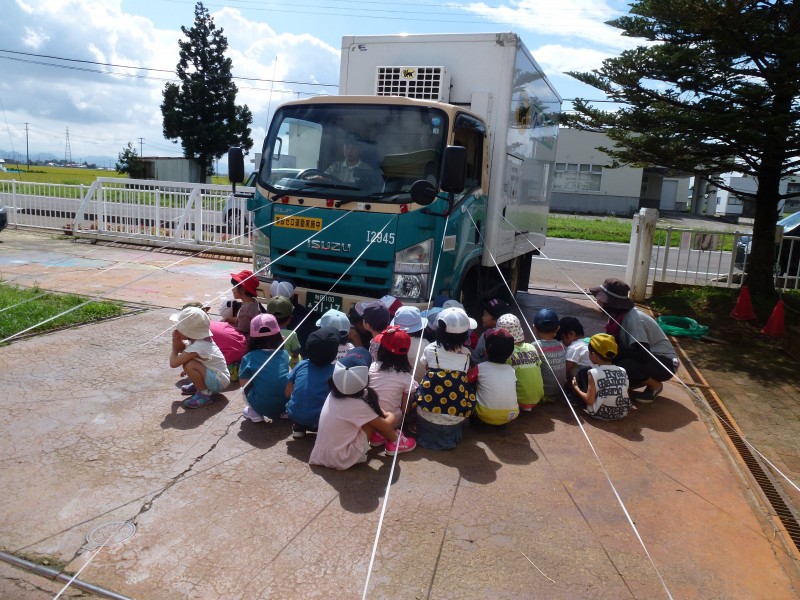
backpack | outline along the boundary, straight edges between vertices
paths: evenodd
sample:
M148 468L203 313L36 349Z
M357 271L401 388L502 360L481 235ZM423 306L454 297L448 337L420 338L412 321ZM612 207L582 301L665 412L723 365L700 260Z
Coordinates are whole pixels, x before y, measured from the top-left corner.
M475 386L468 381L467 369L469 364L469 356L465 356L465 370L453 370L439 368L438 354L434 346L434 351L437 367L429 366L421 383L417 389L412 408L416 408L436 414L445 414L465 418L470 417L475 401Z

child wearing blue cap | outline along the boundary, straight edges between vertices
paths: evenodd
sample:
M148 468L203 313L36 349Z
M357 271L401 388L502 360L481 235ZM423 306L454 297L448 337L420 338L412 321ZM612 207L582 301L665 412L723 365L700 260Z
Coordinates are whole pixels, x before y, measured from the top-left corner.
M559 328L559 317L551 308L542 308L535 316L533 321L536 347L542 360L541 370L544 388L544 397L541 402L553 402L563 397L562 385L566 379L566 353L564 345L555 338Z

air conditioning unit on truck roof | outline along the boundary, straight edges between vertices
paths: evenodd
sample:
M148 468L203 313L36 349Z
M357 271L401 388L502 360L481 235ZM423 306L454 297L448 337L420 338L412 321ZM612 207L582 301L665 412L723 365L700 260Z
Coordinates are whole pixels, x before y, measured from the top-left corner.
M475 306L483 295L504 295L503 276L513 289L527 289L531 255L545 242L561 99L516 33L343 37L340 68L340 96L290 101L277 109L268 130L255 196L247 202L253 216L254 269L262 280L291 279L301 301L320 312L332 307L346 310L359 300L392 295L406 303L425 307L431 298L443 292ZM463 160L460 183L450 195L442 187L444 159L456 156Z

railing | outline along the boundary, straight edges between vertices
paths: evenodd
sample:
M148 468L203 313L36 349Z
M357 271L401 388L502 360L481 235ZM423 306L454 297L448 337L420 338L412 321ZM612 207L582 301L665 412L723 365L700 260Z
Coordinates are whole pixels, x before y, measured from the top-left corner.
M24 182L0 181L0 198L8 208L10 225L63 230L77 237L190 249L207 249L226 254L250 255L250 219L244 198L233 197L229 186L222 185L111 178L98 178L90 187L53 184L31 184ZM243 192L252 192L254 188L238 188Z
M750 255L750 234L737 231L733 232L711 231L656 227L648 277L648 284L655 281L726 287L737 287L741 285L744 272L747 268ZM780 254L775 267L776 274L775 283L777 289L800 289L800 238L785 237L779 242Z
M84 185L77 185L25 182L13 180L0 180L0 201L7 209L8 213L9 225L49 229L62 229L63 224L71 222L78 207L88 188Z

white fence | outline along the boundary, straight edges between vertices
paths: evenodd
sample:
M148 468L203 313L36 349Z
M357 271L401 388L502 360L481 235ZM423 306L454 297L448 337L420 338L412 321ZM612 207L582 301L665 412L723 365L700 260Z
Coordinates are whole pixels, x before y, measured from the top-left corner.
M112 178L98 178L91 186L38 183L0 180L0 201L8 208L9 226L45 228L68 232L78 237L195 250L212 250L219 253L249 256L251 252L250 219L245 198L232 196L230 186ZM647 209L634 217L626 278L631 284L633 297L644 300L647 288L655 281L732 287L739 285L750 254L744 232L725 232L656 227L657 210ZM780 289L800 289L800 237L779 239L780 259L776 263L776 286ZM238 188L243 194L252 193L254 188Z
M657 212L651 209L634 216L626 278L631 282L634 297L638 300L644 299L646 288L657 282L728 287L740 287L750 256L750 234L745 232L727 232L715 230L695 230L669 227L663 228L655 226ZM800 237L784 237L779 235L776 240L775 284L777 289L800 289Z
M68 232L77 237L197 250L203 248L227 254L250 255L250 224L245 198L232 196L230 186L113 178L98 178L90 187L8 181L0 181L0 198L8 208L10 225L52 229ZM252 192L253 188L238 188L243 193Z

